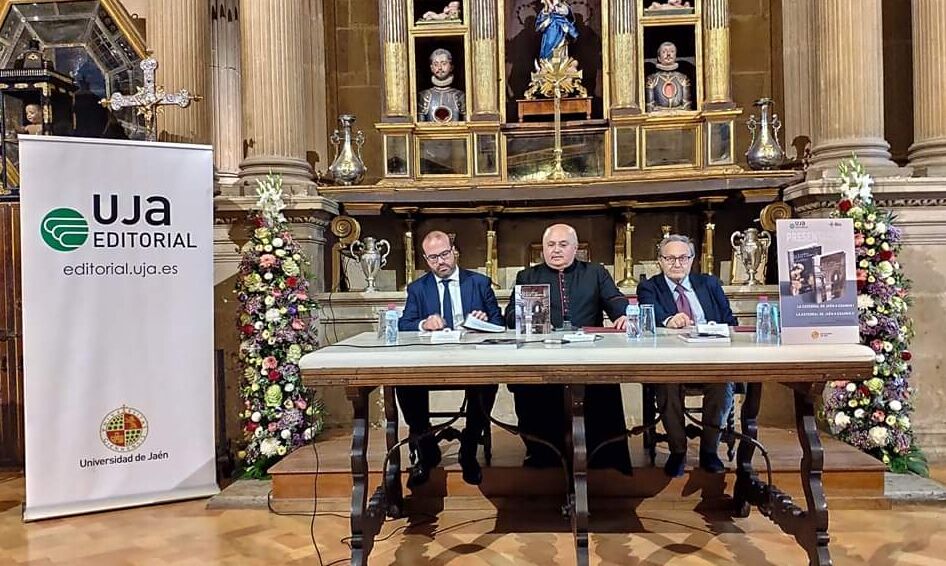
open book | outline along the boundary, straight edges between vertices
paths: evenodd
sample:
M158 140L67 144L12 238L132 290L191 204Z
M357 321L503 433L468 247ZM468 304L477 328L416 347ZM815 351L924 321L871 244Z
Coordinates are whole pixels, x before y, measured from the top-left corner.
M461 326L469 330L493 333L502 333L506 331L506 327L505 326L493 324L486 321L479 320L471 315L468 315Z

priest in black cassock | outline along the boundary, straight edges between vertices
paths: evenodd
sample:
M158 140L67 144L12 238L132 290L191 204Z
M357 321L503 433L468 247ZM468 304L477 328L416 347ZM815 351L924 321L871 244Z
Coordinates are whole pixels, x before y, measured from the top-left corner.
M575 329L587 326L602 326L605 312L617 328L623 329L626 323L625 311L629 301L617 288L611 275L599 264L575 260L579 242L576 231L570 225L556 224L547 228L543 236L543 263L517 273L516 285L533 284L550 284L551 325L558 330L569 325ZM564 404L564 387L559 385L512 385L508 388L513 392L520 431L541 438L564 451L566 430L568 425ZM587 438L589 454L600 442L624 433L625 423L620 385L591 385L586 388L585 410ZM599 451L588 465L594 468L614 468L626 474L632 473L627 441L609 445ZM545 445L524 439L527 451L524 465L528 467L550 467L560 465L560 459ZM505 309L506 324L510 328L515 326L514 295Z

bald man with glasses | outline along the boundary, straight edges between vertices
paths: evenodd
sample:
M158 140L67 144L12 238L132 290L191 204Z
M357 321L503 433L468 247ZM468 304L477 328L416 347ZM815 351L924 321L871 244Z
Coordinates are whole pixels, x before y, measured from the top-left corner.
M401 331L438 331L446 328L458 329L468 315L498 325L504 325L504 319L488 277L478 273L458 267L456 250L445 232L434 231L427 234L421 245L430 271L407 287L407 302L398 324ZM410 444L412 464L407 484L412 489L428 481L430 472L441 462L441 453L435 438L430 433L429 386L400 386L395 388L396 396L413 439ZM477 460L478 443L489 423L486 410L493 405L498 385L466 387L467 408L465 428L461 436L459 459L465 482L477 486L482 480L481 468Z
M677 329L712 321L733 326L738 324L718 278L708 275L690 273L696 248L688 237L680 235L669 235L661 241L658 250L658 261L662 274L641 282L637 289L639 304L653 304L657 323L662 326ZM724 466L718 456L720 429L732 403L732 383L704 384L702 421L718 428L704 427L701 436L699 458L700 467L712 473L724 472ZM684 421L682 385L668 384L657 387L658 403L665 429L669 438L670 454L664 469L669 477L681 477L685 471L687 444Z

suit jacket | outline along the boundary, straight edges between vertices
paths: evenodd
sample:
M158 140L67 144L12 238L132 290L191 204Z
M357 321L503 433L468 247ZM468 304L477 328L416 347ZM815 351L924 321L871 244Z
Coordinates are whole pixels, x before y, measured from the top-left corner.
M429 272L408 286L406 303L398 325L400 331L417 331L420 323L430 315L442 313L440 295L437 287L439 278ZM489 278L476 272L459 268L459 282L464 318L475 309L486 313L488 322L500 325L505 324Z
M613 322L624 315L628 304L626 297L617 288L613 279L601 264L576 260L561 272L542 263L520 271L516 278L515 285L534 284L550 284L550 305L551 323L554 328L561 328L564 320L563 311L563 290L568 299L569 319L574 327L602 326L604 311ZM515 328L515 298L513 290L505 312L506 324L509 328Z
M727 324L732 326L739 325L733 314L728 300L724 293L719 279L711 275L695 274L690 273L689 280L703 310L707 321ZM673 294L666 281L665 277L661 274L647 279L639 284L637 288L637 296L640 304L653 304L657 325L662 326L665 320L677 313L677 309Z

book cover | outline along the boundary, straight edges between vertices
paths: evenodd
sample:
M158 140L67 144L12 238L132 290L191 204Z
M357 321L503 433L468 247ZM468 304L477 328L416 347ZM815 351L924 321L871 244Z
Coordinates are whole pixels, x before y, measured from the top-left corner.
M516 285L515 290L515 303L516 323L515 327L516 335L547 334L551 332L550 294L550 284L532 284L530 285Z
M790 269L789 274L789 293L794 296L799 296L805 299L814 299L815 270L814 272L815 258L821 254L822 248L819 244L793 249L788 251Z
M846 257L844 251L838 251L814 257L815 295L816 302L822 303L839 299L843 297L846 283Z

